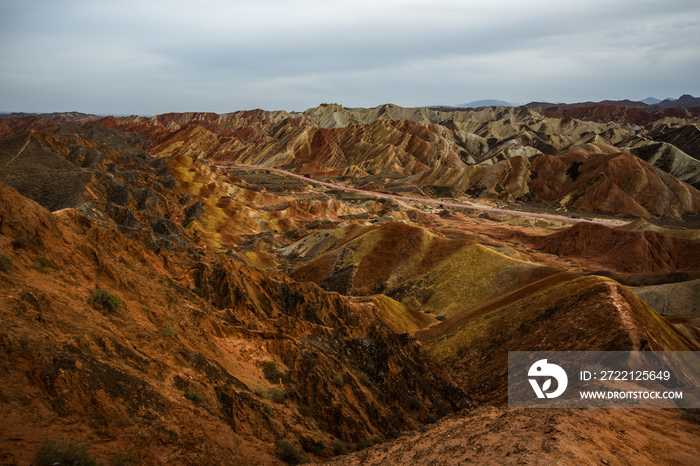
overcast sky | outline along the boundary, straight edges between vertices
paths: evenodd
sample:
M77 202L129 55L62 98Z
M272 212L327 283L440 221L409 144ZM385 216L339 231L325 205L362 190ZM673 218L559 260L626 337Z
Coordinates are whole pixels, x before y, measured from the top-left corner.
M700 0L461 0L340 0L182 0L0 0L0 110L33 112L76 111L103 114L153 114L184 111L211 111L221 113L254 108L297 111L331 102L350 107L372 107L390 102L401 106L454 105L482 99L497 99L522 104L533 101L570 102L610 99L676 98L685 93L700 96Z

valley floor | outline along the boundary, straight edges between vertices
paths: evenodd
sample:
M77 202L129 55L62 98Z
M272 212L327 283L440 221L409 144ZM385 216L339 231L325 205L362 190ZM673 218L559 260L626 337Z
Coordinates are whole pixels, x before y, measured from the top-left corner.
M697 425L681 417L681 410L646 409L512 409L483 406L471 411L450 416L417 431L404 433L398 439L323 463L327 465L402 465L406 466L439 465L449 466L467 464L491 465L518 464L543 465L686 465L697 464L700 441L700 430Z

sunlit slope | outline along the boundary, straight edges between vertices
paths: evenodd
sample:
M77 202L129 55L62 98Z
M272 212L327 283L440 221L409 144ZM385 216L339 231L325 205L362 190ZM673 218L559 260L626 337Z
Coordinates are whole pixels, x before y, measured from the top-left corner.
M326 196L318 196L309 191L308 185L300 180L287 178L276 174L258 172L239 174L248 178L244 180L223 169L209 166L185 155L175 155L171 157L164 157L174 177L179 180L184 196L182 202L189 206L182 221L183 227L203 233L206 241L216 249L231 249L243 242L241 235L264 232L283 233L301 228L308 223L323 220L339 222L341 216L361 214L386 209L381 202L369 200L354 206ZM269 266L273 259L261 251L250 251L243 255L255 266Z
M386 324L395 332L400 334L405 333L413 334L437 321L427 315L382 294L368 297L366 301L374 303L380 310L382 317L384 317Z
M507 294L478 308L470 309L428 329L418 332L417 336L435 357L453 371L463 385L481 401L505 402L507 390L507 351L613 351L636 350L681 351L697 348L680 334L663 318L630 291L613 280L601 277L552 276L539 282L535 282L515 296Z
M597 211L647 218L654 216L664 216L679 217L690 212L697 212L700 208L700 194L698 190L628 153L604 144L587 144L556 156L538 155L529 166L531 181L529 185L534 201L551 203L561 208L580 210L591 213Z
M680 271L700 271L700 241L684 238L655 231L643 231L620 229L586 223L579 223L567 229L544 236L522 236L522 241L541 251L583 261L591 260L611 270L632 274L657 273L668 273Z
M97 123L139 133L148 140L147 152L152 155L200 157L211 162L260 167L283 168L314 178L339 177L359 189L447 193L447 197L470 196L508 201L535 202L559 209L648 218L663 216L679 217L700 211L700 191L680 180L697 185L699 164L692 157L697 125L683 125L682 137L672 137L678 130L663 125L637 130L620 123L583 121L567 118L546 118L536 111L524 108L492 108L461 112L408 109L387 105L369 109L349 109L333 104L299 113L252 111L220 115L208 113L163 114L152 118L130 117L121 120L105 119ZM663 143L678 152L670 143L683 145L685 157L649 154L645 147ZM384 177L381 181L372 183L372 176ZM651 164L629 152L645 157Z
M306 237L288 248L289 252L317 251L318 255L305 254L307 262L297 268L292 275L295 279L315 282L327 289L351 295L364 296L383 293L410 307L435 314L448 316L477 305L484 300L508 290L512 291L530 282L556 273L555 269L508 257L490 248L464 240L446 239L431 233L424 229L399 223L388 223L378 227L348 230L349 241L340 240L343 231L315 233L313 238Z

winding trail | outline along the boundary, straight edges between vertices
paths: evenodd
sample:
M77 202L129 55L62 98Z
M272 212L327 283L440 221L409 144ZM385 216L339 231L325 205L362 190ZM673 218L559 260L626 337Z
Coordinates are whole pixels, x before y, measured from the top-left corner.
M11 164L24 150L27 146L31 140L34 133L34 130L30 130L28 137L24 144L18 152L12 159L7 162L3 168L5 168Z
M415 201L442 206L446 206L465 209L471 209L488 211L492 212L527 216L578 223L588 223L616 227L620 226L620 224L593 220L580 219L548 214L533 213L513 210L501 209L483 206L471 205L462 204L437 200L420 198L383 193L352 188L317 180L285 170L277 168L247 166L229 165L219 165L206 162L207 166L231 170L270 171L279 173L288 176L300 179L306 182L346 191L355 192L382 198L389 198L407 201Z

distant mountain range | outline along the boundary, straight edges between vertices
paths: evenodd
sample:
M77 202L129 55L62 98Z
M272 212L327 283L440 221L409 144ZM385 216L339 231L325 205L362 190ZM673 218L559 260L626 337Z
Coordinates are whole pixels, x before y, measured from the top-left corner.
M653 97L648 97L641 101L621 100L612 100L580 102L576 103L546 102L532 102L523 105L495 99L478 100L453 106L443 105L434 105L418 108L442 111L447 111L493 107L524 107L538 110L548 117L561 117L565 116L600 121L608 119L625 120L639 124L646 124L648 121L635 121L627 117L605 117L601 119L600 115L593 117L581 115L581 112L590 112L594 110L583 110L596 108L604 112L610 112L609 107L617 107L621 109L641 109L647 112L659 113L664 109L684 108L689 109L700 109L700 98L685 94L677 99L667 98L663 100ZM14 112L0 111L0 121L39 118L52 121L58 124L70 121L79 122L94 121L109 115L102 114L98 115L73 111L69 112L37 113ZM381 109L401 108L387 104L376 108ZM119 118L128 116L124 115L111 115ZM145 117L150 117L153 115L141 115Z
M499 107L511 107L518 106L518 104L508 102L499 100L491 99L485 100L479 100L461 104L457 105L456 108L475 108L496 106Z
M677 99L667 98L663 100L653 97L649 97L641 101L621 100L616 100L592 101L572 103L531 102L522 106L530 108L549 107L561 107L565 108L584 107L591 107L601 105L606 105L631 108L639 108L654 107L669 108L682 107L686 108L695 107L700 107L700 98L686 94ZM492 107L516 107L521 105L515 103L494 99L481 100L473 101L452 106L432 106L428 108L469 108Z

